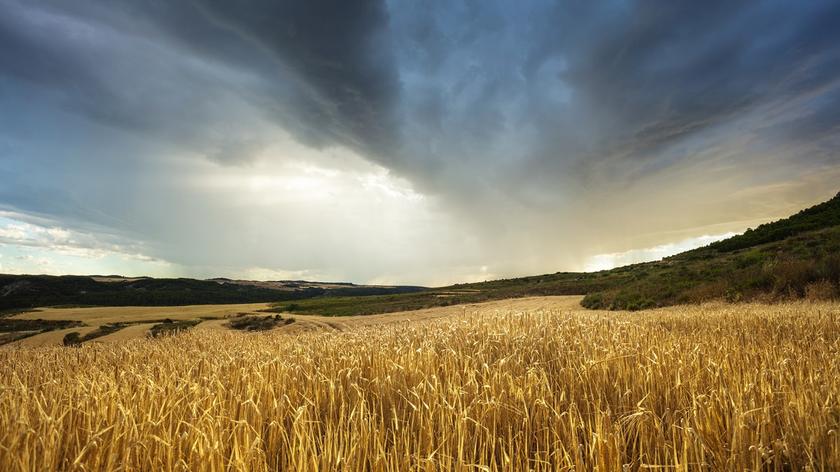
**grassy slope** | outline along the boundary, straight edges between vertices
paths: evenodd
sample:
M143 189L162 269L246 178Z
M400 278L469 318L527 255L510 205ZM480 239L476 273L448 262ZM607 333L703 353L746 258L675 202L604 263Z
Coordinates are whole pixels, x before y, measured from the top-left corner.
M812 297L829 298L840 296L840 226L798 234L785 239L732 250L721 250L711 247L674 256L655 263L631 267L632 279L628 283L605 290L589 292L581 304L589 308L638 309L717 299L737 301L761 298L771 299Z
M722 298L732 301L759 298L800 298L806 296L821 298L837 297L840 293L840 193L830 200L802 211L788 218L762 225L743 234L652 263L631 266L632 281L606 290L589 292L582 305L590 308L639 309Z
M590 308L625 309L633 310L715 299L735 301L759 298L797 298L805 296L827 298L840 296L840 193L831 200L803 211L789 218L760 226L741 235L655 262L638 264L592 273L559 273L470 284L460 284L417 293L366 297L322 297L277 304L276 311L341 316L392 312L524 296L586 294L583 305Z

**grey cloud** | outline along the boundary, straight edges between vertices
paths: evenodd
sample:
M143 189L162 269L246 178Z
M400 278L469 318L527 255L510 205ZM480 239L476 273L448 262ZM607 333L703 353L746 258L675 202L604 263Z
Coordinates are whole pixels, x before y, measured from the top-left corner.
M226 155L247 155L247 147L233 153L229 152L231 137L213 145L221 127L226 135L244 132L220 124L218 120L231 121L230 108L218 110L207 104L215 99L241 100L240 108L256 108L308 144L318 147L344 145L374 157L393 149L390 112L399 89L385 37L387 14L380 2L257 2L237 3L205 1L168 3L136 2L40 2L34 5L7 0L2 6L6 12L0 24L0 57L5 63L0 75L49 89L67 107L105 124L125 127L143 133L163 134L177 143L199 148L210 140L206 154L214 160L222 147ZM102 34L88 42L78 36ZM249 137L233 137L233 141L252 142ZM205 59L197 65L188 55Z
M589 105L604 109L618 121L619 153L633 157L654 157L661 147L728 120L765 100L773 100L787 93L795 93L805 85L792 73L803 64L831 60L832 50L826 51L825 32L813 27L815 23L824 23L826 18L840 18L838 7L810 5L792 13L785 5L772 3L694 2L670 2L667 7L644 3L619 23L609 25L604 36L594 38L594 44L584 45L570 65L569 77L577 91L585 97ZM831 79L830 75L823 73L820 82Z
M302 2L251 1L235 3L219 0L206 0L200 3L211 18L246 38L252 39L292 70L301 85L300 95L293 100L298 118L310 124L331 141L370 151L390 148L390 110L398 96L398 84L387 41L387 13L379 0L352 2L336 1ZM273 80L287 80L280 73Z
M479 160L493 168L507 149L497 149L498 140L519 140L523 149L517 163L526 166L563 167L582 160L621 159L655 159L671 144L743 114L772 97L805 93L823 85L838 72L835 27L840 8L829 2L808 2L795 10L783 2L640 2L618 3L534 2L521 7L489 2L413 4L395 1L387 7L380 2L199 1L183 3L110 2L107 7L95 2L41 2L42 11L62 13L92 28L108 28L151 37L207 59L212 65L252 77L203 77L197 68L162 66L150 51L139 59L151 66L147 77L124 77L137 70L110 72L125 49L108 50L92 41L60 42L19 19L29 6L8 0L0 29L5 75L55 88L85 113L104 122L140 128L183 129L177 138L194 144L208 138L202 127L220 127L211 120L218 112L200 102L223 92L245 100L308 144L319 147L342 144L423 181L443 180L447 160ZM212 158L231 146L229 138L205 151ZM565 88L567 97L552 101L550 88ZM562 64L545 77L539 77L551 60ZM130 90L139 85L146 98L133 101ZM172 80L184 85L170 90ZM112 63L104 68L99 55Z
M506 178L495 183L512 198L539 192L532 188L542 180L547 200L556 200L559 183L578 180L605 165L615 167L619 178L636 178L632 172L620 168L665 168L686 154L672 149L765 107L831 86L840 71L837 48L840 8L834 2L805 2L794 7L785 2L535 2L515 6L483 2L442 3L430 8L394 1L393 11L409 10L397 20L400 69L409 73L404 102L411 102L413 94L429 98L413 104L424 120L406 123L416 176L436 191L458 177L444 175L467 161L471 172L487 176L500 172ZM825 116L812 124L827 131L834 126L834 120ZM524 181L531 182L526 193L520 190ZM502 144L515 143L513 151Z

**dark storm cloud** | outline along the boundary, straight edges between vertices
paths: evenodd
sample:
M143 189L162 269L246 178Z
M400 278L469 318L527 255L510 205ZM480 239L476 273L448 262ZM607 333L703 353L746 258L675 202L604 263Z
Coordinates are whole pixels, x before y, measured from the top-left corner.
M230 119L236 120L241 109L219 106L231 102L229 88L235 90L235 84L226 84L211 70L165 49L161 45L147 39L157 37L156 31L140 17L119 9L117 3L97 9L89 2L43 2L35 3L6 1L1 3L3 10L0 21L0 92L7 118L11 115L25 116L43 113L40 126L35 118L31 130L42 128L60 112L70 112L112 129L128 131L151 140L164 141L195 152L214 155L227 139L219 131L226 120L221 110L231 114ZM97 139L111 141L120 137L119 132L101 134ZM88 156L91 162L120 158L95 154ZM71 117L61 127L71 130L75 124ZM63 149L56 152L66 154L72 149Z
M379 1L347 2L246 1L198 0L191 2L72 2L3 3L6 13L0 20L2 74L51 89L71 106L102 122L136 128L183 129L178 138L199 141L207 137L200 129L214 112L200 103L221 89L236 94L312 146L345 145L387 165L446 181L445 161L474 160L479 153L492 168L509 151L496 148L497 139L514 140L523 151L514 161L525 168L549 169L584 160L661 158L669 145L728 121L772 99L809 93L837 77L840 7L834 2L803 2L794 6L786 2L532 2L522 5L485 2L415 4L395 1L388 8ZM164 68L152 52L126 59L127 51L97 41L117 32L143 37L253 78L233 84L188 70ZM254 136L226 138L208 156L230 155L235 143L242 142L244 151L256 149ZM150 77L120 75L121 62L148 64ZM50 23L31 18L34 13L55 14ZM168 80L159 87L144 87L144 82L162 79ZM132 92L139 84L141 93L152 94L136 100ZM561 88L566 97L550 96Z
M792 9L789 3L722 2L669 2L665 4L642 3L629 11L620 13L603 28L604 32L581 44L581 48L568 50L570 56L569 71L565 76L589 106L605 110L616 123L617 131L612 133L619 154L640 158L653 158L661 147L707 128L727 121L766 100L780 100L791 94L803 94L834 80L840 67L834 46L840 35L836 27L840 14L840 4L803 4ZM815 68L814 73L802 76L804 67Z
M0 90L7 97L21 92L8 79L19 81L26 85L45 88L47 92L55 95L57 99L82 112L97 117L115 117L116 99L111 90L113 86L96 73L96 64L88 51L72 50L51 34L55 25L47 23L35 29L24 16L24 7L6 2L0 20L0 77L7 79ZM135 122L129 115L121 117L127 122Z
M440 122L448 123L451 144L441 152L479 153L485 162L496 149L485 149L494 134L516 139L531 150L515 161L533 175L562 175L570 163L581 162L584 167L608 160L635 162L669 158L668 148L704 131L735 120L763 106L798 98L834 84L840 70L837 45L840 41L840 6L835 2L686 2L587 2L531 3L513 8L481 2L463 4L462 10L440 6L438 15L426 13L404 20L404 64L418 76L437 73L436 80L417 88L431 101L420 101L417 108L433 110L428 133L437 135ZM830 129L836 120L811 121L812 127ZM552 99L552 88L566 89L565 98ZM462 100L472 92L474 99Z
M293 70L303 84L300 98L294 101L299 118L319 128L337 142L350 144L357 148L376 150L389 147L389 111L397 96L397 77L392 65L386 33L387 15L379 0L302 2L255 1L234 3L222 0L203 0L202 7L213 20L232 29L243 37L252 39ZM280 73L275 80L284 80Z
M274 1L231 2L199 0L192 2L73 2L40 2L35 5L6 1L0 27L0 58L5 63L0 73L20 81L49 88L66 101L65 105L110 125L167 130L185 128L177 138L205 139L200 129L212 115L201 102L210 99L220 91L232 92L277 121L304 141L314 146L343 145L375 155L393 147L389 127L393 122L388 113L397 97L398 85L386 39L387 14L379 1L350 2L330 1L312 2ZM157 48L168 48L170 53L181 50L181 62L187 63L189 54L207 61L213 66L251 76L242 83L230 83L216 77L201 75L187 64L166 64L170 58L156 56ZM229 152L229 139L210 154L210 158ZM108 41L128 41L140 38L139 44L107 45ZM158 87L144 87L144 83L167 79ZM151 50L132 54L131 49L138 45ZM141 75L119 76L128 70L136 70ZM137 101L137 85L146 96ZM184 117L184 110L190 110L191 120Z

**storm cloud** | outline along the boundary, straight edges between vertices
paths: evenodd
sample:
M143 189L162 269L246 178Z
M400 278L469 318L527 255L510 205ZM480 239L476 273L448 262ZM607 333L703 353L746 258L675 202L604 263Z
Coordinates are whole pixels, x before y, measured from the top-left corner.
M175 263L188 276L257 268L355 280L436 282L448 274L476 278L583 268L588 258L741 230L837 193L840 84L840 5L831 1L797 2L575 2L248 1L196 0L185 2L0 0L0 207L20 219L84 234L104 234L110 245ZM241 185L270 192L310 191L307 202L248 194Z

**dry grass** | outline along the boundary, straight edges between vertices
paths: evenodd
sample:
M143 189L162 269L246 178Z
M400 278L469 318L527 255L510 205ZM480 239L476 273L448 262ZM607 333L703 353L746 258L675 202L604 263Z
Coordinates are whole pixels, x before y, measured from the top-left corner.
M632 313L611 313L564 310L470 312L424 321L356 327L340 332L247 334L203 329L164 339L88 345L77 348L0 349L0 470L450 470L633 470L669 466L677 470L840 470L840 305L833 303L774 305L708 305Z

